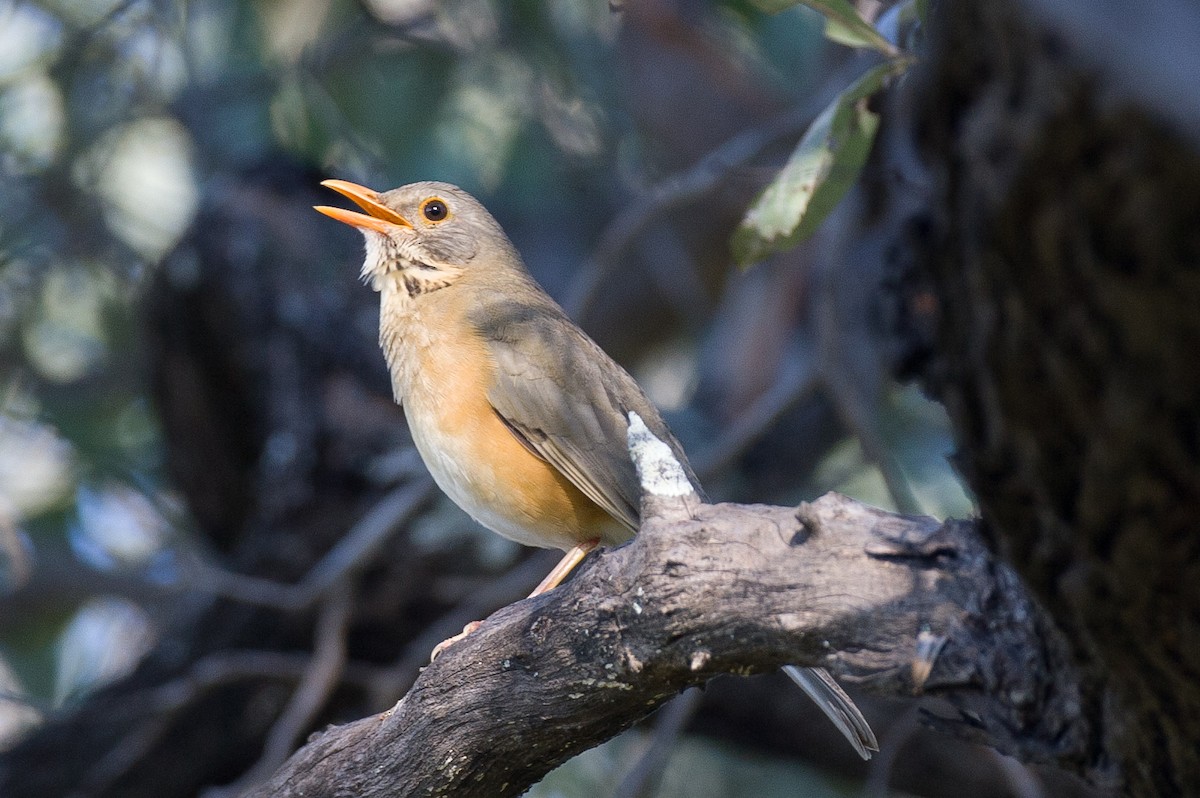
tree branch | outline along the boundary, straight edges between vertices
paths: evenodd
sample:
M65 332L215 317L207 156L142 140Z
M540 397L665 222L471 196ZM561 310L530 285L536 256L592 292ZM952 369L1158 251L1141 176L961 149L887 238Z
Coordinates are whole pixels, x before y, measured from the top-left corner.
M800 508L694 503L694 497L649 497L642 532L629 544L598 557L573 580L551 593L506 607L424 670L407 696L389 711L319 733L252 796L415 795L518 796L556 765L627 728L681 690L723 674L763 673L789 663L821 667L877 693L908 697L922 690L948 698L959 711L930 721L952 734L983 742L1026 760L1081 763L1091 732L1079 722L1079 685L1057 631L1024 592L1015 576L985 549L972 523L893 515L833 493ZM924 685L914 682L919 636L946 638Z

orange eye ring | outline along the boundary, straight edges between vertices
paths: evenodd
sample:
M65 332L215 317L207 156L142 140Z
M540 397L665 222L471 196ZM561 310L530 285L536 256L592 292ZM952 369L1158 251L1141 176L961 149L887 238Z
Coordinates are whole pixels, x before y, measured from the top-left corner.
M450 213L448 205L442 198L434 196L426 199L422 201L419 207L422 216L426 221L434 223L440 223L445 221L450 217Z

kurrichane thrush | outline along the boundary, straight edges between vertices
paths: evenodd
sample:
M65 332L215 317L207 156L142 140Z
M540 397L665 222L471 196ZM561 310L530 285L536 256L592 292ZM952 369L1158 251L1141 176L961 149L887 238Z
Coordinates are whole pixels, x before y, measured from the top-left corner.
M669 446L699 493L701 489L683 450L651 402L630 375L602 351L533 280L516 249L490 213L470 194L447 183L419 182L381 193L346 181L328 180L322 184L352 199L365 213L324 206L316 210L359 229L367 241L362 275L381 296L380 343L389 366L396 401L403 406L414 443L438 486L473 518L499 534L526 545L560 548L568 553L532 595L552 589L597 545L623 543L638 532L641 486L626 444L630 412L637 413L654 435ZM784 669L828 716L865 759L878 745L860 711L824 669L789 667Z

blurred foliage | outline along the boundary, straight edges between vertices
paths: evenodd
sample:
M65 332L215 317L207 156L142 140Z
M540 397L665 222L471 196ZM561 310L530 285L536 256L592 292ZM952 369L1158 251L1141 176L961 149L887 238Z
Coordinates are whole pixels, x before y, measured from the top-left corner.
M853 796L860 793L855 785L831 777L810 766L758 756L733 746L696 739L687 739L678 743L654 795L658 798L793 798L797 796ZM581 755L547 776L527 794L528 798L590 798L601 795L613 795L619 786L630 761L635 761L651 741L645 732L632 731Z
M889 57L887 61L872 68L840 92L813 122L782 169L747 212L732 240L734 257L745 267L809 238L854 185L869 155L880 125L878 115L868 108L868 100L882 89L888 80L904 73L915 60L900 51L845 0L759 0L765 10L776 11L802 2L826 17L825 34L831 40L852 47L876 49ZM919 24L916 0L911 0L893 9L894 28L909 31Z
M756 5L763 10L773 14L801 4L821 14L825 19L825 33L830 39L849 46L873 48L886 55L895 55L896 47L870 23L865 20L848 0L756 0Z
M0 0L0 429L0 592L20 587L37 561L72 557L94 570L169 584L180 553L202 546L164 472L162 445L145 382L137 307L151 274L184 234L203 200L229 191L242 172L281 155L334 175L384 188L419 179L449 179L480 195L506 227L538 278L556 295L564 296L608 221L631 197L694 161L743 127L808 101L836 60L821 37L822 19L802 8L767 17L746 2L646 2L614 14L604 2L454 0ZM0 645L0 748L38 716L127 671L152 642L165 608L99 594L83 602L47 600L39 612L5 620ZM970 507L944 460L950 446L941 412L910 391L892 393L879 411L891 451L930 512L963 513ZM892 503L874 466L848 437L817 467L817 491L837 487L884 505ZM691 374L710 319L645 350L639 373ZM706 247L719 269L696 290L708 308L721 308L728 278L728 248ZM699 378L663 379L655 397L686 408ZM679 278L658 278L650 295L666 306ZM681 85L697 92L682 111L670 101Z
M878 115L867 108L865 100L881 88L884 80L894 68L890 62L874 68L838 96L813 123L779 174L751 207L733 239L733 254L744 266L760 261L770 254L789 248L810 236L853 185L866 162L879 125Z

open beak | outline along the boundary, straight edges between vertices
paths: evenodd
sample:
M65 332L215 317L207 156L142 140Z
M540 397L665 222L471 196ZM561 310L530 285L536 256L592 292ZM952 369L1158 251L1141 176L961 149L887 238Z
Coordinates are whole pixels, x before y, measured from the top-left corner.
M359 228L387 234L395 231L396 227L412 228L412 223L380 202L378 192L348 181L331 179L322 181L321 185L339 192L351 200L366 212L365 214L329 206L314 206L315 210L336 220Z

